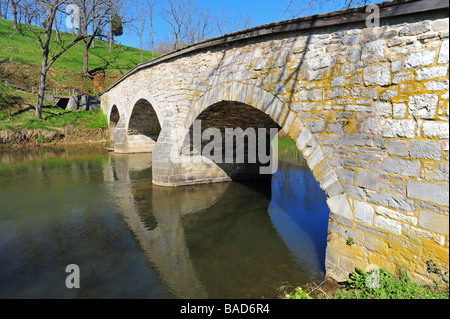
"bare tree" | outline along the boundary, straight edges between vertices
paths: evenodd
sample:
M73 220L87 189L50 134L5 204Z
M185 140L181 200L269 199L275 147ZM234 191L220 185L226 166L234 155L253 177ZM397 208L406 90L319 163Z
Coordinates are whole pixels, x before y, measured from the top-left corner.
M363 6L368 4L369 0L306 0L308 1L300 0L289 0L286 7L285 12L292 17L296 17L304 15L312 14L325 8L327 8L327 11L334 10L339 10L346 9L359 6Z
M75 0L74 2L79 8L80 25L77 32L83 36L84 58L83 68L82 71L84 76L89 76L89 50L96 36L101 36L105 26L109 23L109 17L113 8L119 4L119 1L115 0Z
M162 10L162 16L165 21L169 24L172 30L171 36L174 50L180 49L186 42L187 33L188 27L191 23L192 16L194 11L196 11L197 7L193 0L168 0L167 7Z
M214 18L216 30L215 31L219 36L238 31L247 29L252 26L252 19L250 14L244 15L240 14L236 16L230 16L226 9L224 7L220 13L221 14L216 14Z
M10 0L0 0L0 17L6 20L7 16L9 5Z
M37 19L44 28L35 28L27 24L19 23L18 28L19 33L24 37L33 42L40 48L42 53L41 66L41 70L39 80L38 98L37 99L35 115L37 118L41 118L42 108L44 100L47 73L55 61L63 54L86 36L80 33L76 35L72 35L67 33L61 33L59 29L62 22L58 22L58 15L61 20L67 17L65 10L67 7L67 1L61 0L49 0L43 1L37 1L38 15Z
M141 63L143 63L143 38L145 30L148 24L149 7L151 7L151 0L131 0L134 7L136 15L135 16L135 23L130 25L132 30L138 35L140 42L140 53Z
M16 30L18 29L17 22L17 5L19 4L20 0L10 0L11 4L12 11L13 17L13 29Z

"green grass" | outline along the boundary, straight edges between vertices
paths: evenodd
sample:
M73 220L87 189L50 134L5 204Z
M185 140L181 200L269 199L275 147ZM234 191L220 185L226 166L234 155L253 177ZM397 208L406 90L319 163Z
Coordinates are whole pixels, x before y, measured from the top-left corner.
M34 108L30 106L24 109L19 110L9 115L6 110L0 111L0 130L23 130L42 129L51 131L55 131L60 128L71 126L81 129L89 130L94 129L99 129L108 127L107 118L100 109L94 112L86 111L67 111L61 108L52 106L51 105L43 108L42 113L42 119L37 119L34 114Z
M115 44L113 46L113 52L109 54L109 43L96 39L95 46L89 50L89 70L96 70L99 77L94 81L84 78L81 73L84 59L83 43L81 41L65 53L57 60L50 70L48 75L47 86L60 88L67 87L78 88L89 93L97 93L108 86L119 77L133 68L141 62L139 49ZM19 33L12 29L12 21L0 19L0 78L10 79L12 83L25 86L37 86L42 54L41 49L35 44L25 38ZM148 51L143 51L144 61L151 60L152 54ZM69 34L62 35L69 41L73 36Z
M338 290L331 295L331 299L449 299L449 285L442 282L427 286L415 283L410 280L405 270L399 270L395 276L391 274L384 269L377 269L365 272L358 268L347 277L348 287ZM296 288L292 294L285 294L284 299L312 299L308 293L300 288ZM324 299L324 294L319 294L317 299Z

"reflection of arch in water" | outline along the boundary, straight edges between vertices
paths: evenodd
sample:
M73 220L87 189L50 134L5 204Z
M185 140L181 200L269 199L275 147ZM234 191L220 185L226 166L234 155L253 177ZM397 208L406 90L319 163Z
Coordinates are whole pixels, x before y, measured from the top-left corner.
M151 263L157 270L160 277L171 290L172 294L178 298L206 298L205 289L199 280L190 258L188 249L185 242L184 230L181 224L180 216L204 209L213 204L227 188L228 184L205 185L194 188L188 188L169 189L153 187L150 179L148 183L138 185L134 187L131 184L133 172L146 170L151 167L151 156L147 154L136 154L130 155L110 154L110 169L105 172L105 180L118 182L110 183L112 193L124 216L126 221ZM140 212L144 214L152 213L156 221L156 226L151 229L143 222L134 198L135 194L141 192L152 192L152 212Z
M329 211L326 201L326 196L315 181L314 177L307 167L280 161L279 164L280 170L273 176L272 183L272 200L269 209L269 213L274 226L278 229L284 229L280 233L289 248L298 258L299 263L310 269L318 269L325 274L325 254Z

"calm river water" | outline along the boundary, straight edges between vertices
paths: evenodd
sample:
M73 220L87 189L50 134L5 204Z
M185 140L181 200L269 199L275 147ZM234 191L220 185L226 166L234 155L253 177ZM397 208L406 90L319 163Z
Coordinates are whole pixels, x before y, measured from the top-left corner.
M325 196L295 146L287 146L279 149L279 171L270 178L259 180L176 188L164 188L153 186L151 180L151 154L122 155L109 153L98 147L55 148L30 151L9 151L0 153L0 298L279 298L281 286L296 286L323 279L328 219L329 212ZM68 289L65 284L68 275L65 271L68 264L77 264L80 270L80 289Z

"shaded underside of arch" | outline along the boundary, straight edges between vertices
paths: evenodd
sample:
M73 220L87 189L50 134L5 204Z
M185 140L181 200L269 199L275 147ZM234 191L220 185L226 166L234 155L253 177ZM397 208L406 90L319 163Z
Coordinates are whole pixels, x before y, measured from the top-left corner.
M128 135L143 135L148 137L152 139L156 142L161 130L161 126L159 122L157 114L154 108L148 101L144 99L139 99L134 106L133 111L130 117L128 128Z

